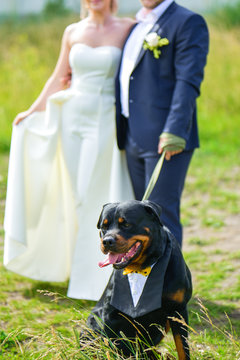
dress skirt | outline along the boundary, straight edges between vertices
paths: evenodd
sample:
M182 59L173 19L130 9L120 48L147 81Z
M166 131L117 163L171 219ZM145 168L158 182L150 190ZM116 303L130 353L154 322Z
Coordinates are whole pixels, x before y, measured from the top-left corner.
M103 94L84 88L84 92L71 88L52 95L48 100L46 111L33 113L18 125L13 127L9 166L7 194L4 227L5 231L4 264L7 269L36 280L56 282L62 282L70 278L68 296L81 299L98 300L105 287L111 272L110 268L99 269L98 264L103 258L100 249L100 241L96 224L104 203L127 200L133 198L133 194L126 163L125 154L117 149L115 134L115 112L113 96L111 92Z

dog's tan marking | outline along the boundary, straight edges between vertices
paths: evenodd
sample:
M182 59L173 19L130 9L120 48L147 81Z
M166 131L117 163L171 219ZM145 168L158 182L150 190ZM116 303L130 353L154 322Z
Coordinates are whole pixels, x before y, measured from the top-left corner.
M145 235L135 235L127 240L123 237L121 235L117 235L116 238L116 245L114 249L112 251L115 253L127 253L132 246L139 240L142 244L142 250L137 258L128 266L129 270L133 271L134 272L138 271L140 272L142 271L142 267L141 267L144 262L146 258L145 251L148 247L150 244L150 240L149 236ZM108 252L104 250L104 246L101 242L101 251L105 254Z
M138 241L142 242L142 250L138 257L129 265L131 271L135 272L137 271L141 272L143 269L142 270L142 265L144 262L146 258L145 251L148 247L150 244L150 240L149 236L145 235L135 235L127 240L123 237L121 235L117 235L116 238L116 245L114 249L112 251L115 253L119 253L119 254L123 253L127 253L132 246ZM108 253L105 250L104 246L101 241L101 250L104 254Z
M131 245L138 241L141 241L142 245L142 250L137 258L132 261L133 262L128 265L128 269L134 272L142 272L142 265L146 259L146 255L145 252L148 247L150 243L150 239L149 236L143 235L134 235L132 238L128 239L128 243L132 244Z
M148 248L150 244L150 240L149 236L141 235L136 235L130 239L134 242L141 241L143 247L141 252L137 258L132 262L139 265L142 265L146 258L146 256L145 252L147 248Z
M108 224L108 219L104 219L103 224L106 225Z
M179 360L186 360L187 358L186 359L186 354L184 350L183 344L181 338L182 337L178 334L176 335L174 335L174 339L178 355Z
M118 220L119 223L123 223L124 221L125 220L121 217L119 217Z
M183 290L177 290L177 292L171 295L170 298L175 301L179 303L182 303L184 299L185 291Z
M144 227L145 230L147 230L145 231L149 233L150 231L151 230L147 227Z
M108 254L108 250L105 250L105 248L103 244L102 245L102 240L103 240L101 237L101 243L100 248L103 254L107 255Z
M129 243L124 237L118 234L115 238L116 238L116 247L114 251L117 253L126 253L130 248L133 244L131 243L130 245Z
M138 241L141 241L144 250L147 246L147 240L149 240L149 238L148 236L140 235L135 235L132 237L126 240L123 236L119 235L116 235L116 246L114 250L114 252L119 253L124 253L128 252L131 247Z

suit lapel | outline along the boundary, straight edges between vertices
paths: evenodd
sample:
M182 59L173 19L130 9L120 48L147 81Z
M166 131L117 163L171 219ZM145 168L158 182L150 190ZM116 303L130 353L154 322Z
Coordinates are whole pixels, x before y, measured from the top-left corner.
M134 307L129 283L127 275L123 275L123 270L114 270L113 277L113 283L112 296L110 302L112 306L126 314L133 314L134 312Z
M133 71L135 70L135 69L138 65L142 58L146 52L146 50L144 50L143 46L142 46L139 54L136 61ZM148 33L148 34L152 32L157 32L159 28L159 24L157 23L155 23Z
M160 36L161 34L161 27L168 19L171 13L175 10L176 6L177 6L175 2L173 2L167 9L163 14L156 22L148 33L148 34L152 32L157 32ZM135 64L133 71L134 71L142 59L146 52L142 47Z

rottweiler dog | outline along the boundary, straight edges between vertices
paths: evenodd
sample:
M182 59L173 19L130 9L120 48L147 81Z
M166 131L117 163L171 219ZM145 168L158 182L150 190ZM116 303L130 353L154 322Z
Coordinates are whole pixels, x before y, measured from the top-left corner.
M192 293L191 274L185 262L180 248L174 237L160 220L161 208L153 202L132 200L120 203L112 203L104 205L97 226L100 230L101 244L101 251L108 256L105 261L98 266L102 267L112 264L114 269L108 284L101 298L89 316L87 324L92 330L112 340L120 352L127 357L133 355L135 346L144 354L149 348L158 344L166 332L171 328L175 342L179 360L190 359L189 348L187 340L188 332L188 320L187 305ZM146 357L150 359L158 359L161 357L152 349ZM140 339L137 343L136 339Z

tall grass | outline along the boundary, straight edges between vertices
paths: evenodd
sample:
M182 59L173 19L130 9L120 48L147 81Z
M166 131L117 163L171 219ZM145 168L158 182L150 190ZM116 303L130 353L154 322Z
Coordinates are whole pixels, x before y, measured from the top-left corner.
M53 326L41 333L34 334L25 330L14 330L8 335L0 331L0 355L4 358L12 358L6 355L12 355L14 359L24 359L81 360L125 360L127 359L118 353L114 343L111 339L103 338L96 334L91 333L91 338L81 340L80 332L89 331L85 326L85 320L81 318L81 313L75 310L80 320L73 321L71 332L66 335L59 329ZM198 310L194 315L196 319L196 327L188 326L189 336L189 345L192 360L240 360L240 339L238 335L235 331L227 314L225 316L227 325L223 325L220 321L216 321L209 313L208 309L199 299L197 302ZM164 330L159 329L164 334L164 340L156 347L149 347L141 356L139 352L142 346L142 340L136 338L136 340L131 340L130 348L134 348L132 357L127 358L132 359L145 360L149 359L147 351L151 350L162 360L175 360L178 358L175 346L173 344L171 333L167 334ZM182 320L172 318L173 321L181 322L186 325ZM128 340L122 332L122 341ZM215 338L215 343L211 343L211 338Z

